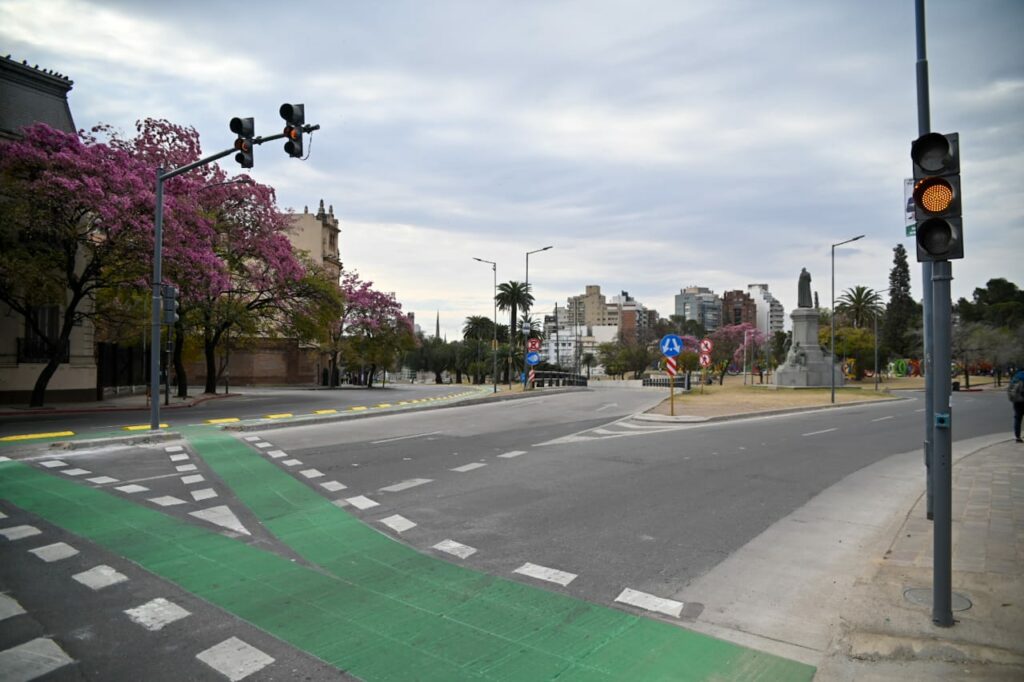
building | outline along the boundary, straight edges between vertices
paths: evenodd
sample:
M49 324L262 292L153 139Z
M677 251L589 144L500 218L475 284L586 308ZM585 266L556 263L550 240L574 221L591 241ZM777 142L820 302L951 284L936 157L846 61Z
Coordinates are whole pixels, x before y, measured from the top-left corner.
M732 290L723 293L722 314L722 325L728 325L749 324L756 327L757 323L757 306L753 298L746 292L742 290Z
M621 291L619 295L614 297L607 305L607 319L617 318L620 338L624 341L637 341L643 343L647 342L650 329L651 312L654 312L654 321L657 322L657 311L649 311L626 291Z
M568 323L572 325L594 325L605 326L618 324L617 309L610 311L605 297L601 292L599 285L586 285L584 294L571 297L567 300Z
M67 98L74 82L62 75L4 57L0 61L0 141L18 139L21 128L40 122L65 132L74 133L76 129ZM36 306L35 314L42 332L28 323L25 317L0 302L0 315L5 321L0 327L0 403L27 403L36 381L47 362L46 344L41 333L54 340L63 322L63 305ZM59 367L47 385L46 401L91 401L102 395L98 380L95 346L95 329L91 320L87 318L76 321ZM79 305L79 311L89 312L93 302L86 300Z
M764 283L748 284L748 292L757 306L757 327L760 331L768 336L774 335L774 333L783 331L785 319L785 312L782 305L769 291L768 285Z
M685 320L693 320L699 322L709 332L714 331L722 325L722 301L720 297L708 288L696 286L692 286L682 289L675 297L675 315L680 316Z

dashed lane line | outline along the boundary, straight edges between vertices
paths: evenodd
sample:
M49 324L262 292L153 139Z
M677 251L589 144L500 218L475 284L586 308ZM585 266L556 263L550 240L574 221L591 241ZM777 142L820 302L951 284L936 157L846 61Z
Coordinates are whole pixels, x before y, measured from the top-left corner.
M578 575L556 569L542 566L527 562L512 572L541 580L558 584L564 587L569 585Z
M386 487L379 488L381 492L398 492L429 483L433 482L433 479L427 479L418 478L406 480Z
M463 473L480 468L487 466L486 463L477 462L473 462L462 466L450 469L451 471Z
M28 551L43 561L49 563L69 558L78 554L78 550L64 542L59 542L43 546Z
M196 658L214 670L223 675L233 682L237 682L261 670L274 662L274 658L236 637L232 637L196 655Z
M888 420L895 418L891 415L887 416L881 417L880 418L872 419L871 422L878 422Z
M158 597L137 607L123 611L131 621L150 631L159 631L169 624L191 615L189 611L162 597Z
M14 541L33 536L42 534L42 531L35 527L30 525L19 525L6 528L0 528L0 536L4 537L9 541Z
M360 495L352 498L347 498L345 502L358 509L363 510L378 506L380 504L365 496Z
M72 575L73 579L95 591L116 584L127 581L128 577L109 566L105 565L98 565L86 571Z
M467 558L478 551L474 548L449 539L446 539L434 545L432 548L455 556L463 559Z
M399 534L418 525L401 515L396 514L382 519L379 521Z
M837 427L833 428L827 429L800 434L805 437L810 436L823 434L833 432L837 430Z
M625 588L615 599L615 601L637 607L646 610L679 618L684 607L683 602L658 597L653 595L628 588Z
M63 649L51 639L40 637L0 652L0 678L7 680L34 680L57 670L74 662Z
M498 455L499 458L504 458L509 459L517 457L526 454L526 451L516 450L515 451L511 451Z
M441 431L434 431L432 432L428 432L397 437L373 441L371 441L371 444L379 444L392 442L434 435L441 433Z

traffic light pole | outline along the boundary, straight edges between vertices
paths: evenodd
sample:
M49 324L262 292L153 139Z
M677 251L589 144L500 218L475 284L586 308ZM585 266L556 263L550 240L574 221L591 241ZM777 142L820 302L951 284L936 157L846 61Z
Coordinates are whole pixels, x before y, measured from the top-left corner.
M201 167L235 152L235 146L176 169L165 172L161 166L156 169L153 266L152 277L152 322L150 352L150 402L151 410L150 429L155 431L160 429L160 373L162 284L163 189L166 181L191 170ZM255 138L252 143L256 145L286 137L285 132L271 136ZM303 133L310 133L319 129L319 125L303 126Z

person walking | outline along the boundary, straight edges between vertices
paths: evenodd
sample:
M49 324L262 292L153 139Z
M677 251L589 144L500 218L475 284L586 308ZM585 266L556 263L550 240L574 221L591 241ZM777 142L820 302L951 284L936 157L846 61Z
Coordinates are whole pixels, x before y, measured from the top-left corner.
M1008 386L1007 391L1008 398L1012 402L1014 411L1013 426L1015 441L1018 443L1024 442L1021 437L1021 429L1022 417L1024 417L1024 370L1018 370L1012 377Z

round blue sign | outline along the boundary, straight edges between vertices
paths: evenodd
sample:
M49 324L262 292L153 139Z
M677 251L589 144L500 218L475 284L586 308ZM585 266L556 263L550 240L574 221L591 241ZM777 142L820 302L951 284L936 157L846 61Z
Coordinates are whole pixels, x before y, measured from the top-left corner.
M526 363L532 366L536 365L540 362L541 358L540 353L533 351L526 354Z
M663 355L667 357L676 357L683 351L683 342L681 336L674 334L666 334L660 341L660 349Z

